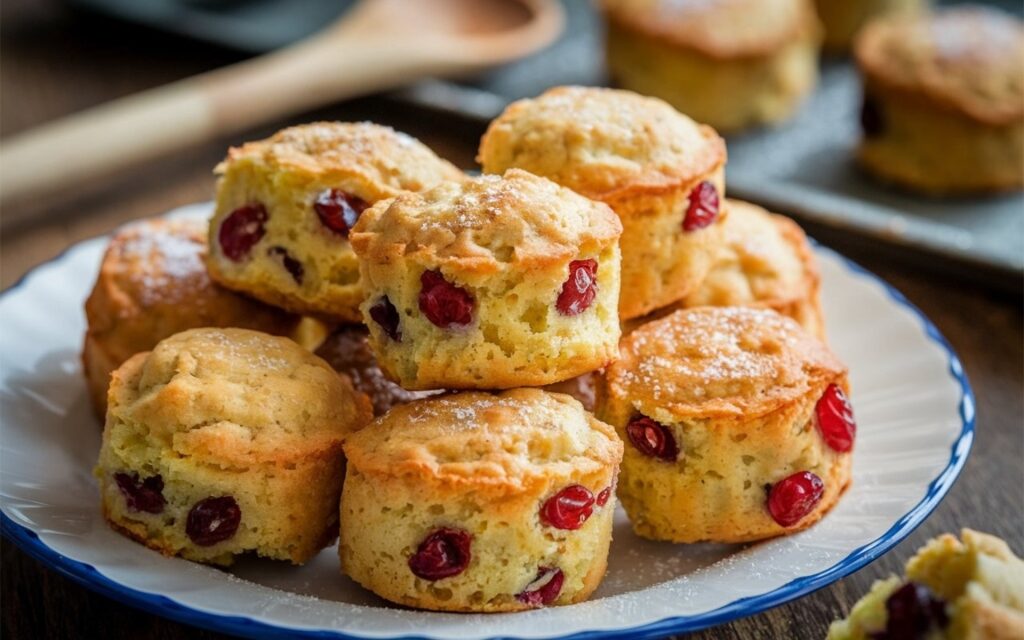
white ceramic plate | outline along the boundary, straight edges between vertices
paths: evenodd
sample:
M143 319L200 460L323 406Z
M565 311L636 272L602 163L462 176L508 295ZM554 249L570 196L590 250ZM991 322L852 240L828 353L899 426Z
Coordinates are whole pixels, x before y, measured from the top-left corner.
M84 326L82 305L94 281L105 239L85 241L36 270L0 298L0 391L2 402L0 441L0 507L4 534L47 565L95 590L160 615L238 635L325 638L594 638L659 636L706 627L767 609L831 583L884 553L921 523L943 497L964 464L973 436L974 400L958 359L931 323L895 290L834 252L818 248L823 280L823 301L833 347L849 365L858 426L853 485L837 508L818 525L798 535L747 546L705 545L679 546L642 541L632 534L623 513L617 515L608 574L593 600L582 604L514 614L478 615L427 613L389 606L339 574L335 548L326 550L304 568L255 559L242 561L230 573L157 554L112 532L101 519L92 467L98 454L100 429L89 408L78 359ZM209 204L180 209L174 215L206 215Z

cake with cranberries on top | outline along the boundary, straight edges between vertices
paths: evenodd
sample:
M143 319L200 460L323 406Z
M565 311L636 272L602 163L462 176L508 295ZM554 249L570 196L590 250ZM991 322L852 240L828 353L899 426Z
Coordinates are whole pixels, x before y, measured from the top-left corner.
M101 418L105 413L111 373L134 354L152 349L159 341L181 331L202 327L240 327L299 338L300 318L240 295L212 283L205 266L207 222L188 219L152 219L131 224L117 231L111 239L103 257L96 283L85 305L87 325L83 350L83 369L94 409Z
M421 193L408 193L380 203L365 211L351 234L351 242L359 260L366 297L362 309L370 334L370 343L383 370L407 389L502 388L543 385L565 380L606 365L616 354L620 330L616 308L619 294L619 220L608 207L522 170L510 170L503 176L492 175L443 184Z
M848 51L857 33L872 20L886 15L922 11L928 6L930 0L815 0L816 9L824 28L824 49L830 53L843 53Z
M518 389L498 393L468 392L414 401L396 408L345 441L348 466L341 504L342 531L339 545L342 569L349 577L387 600L409 606L434 610L487 612L514 611L584 601L597 587L605 573L615 508L614 485L623 446L611 427L595 419L572 398L535 389Z
M816 85L821 29L811 0L704 0L700 1L658 0L602 0L601 4L607 24L606 41L608 70L618 87L664 99L680 111L719 130L733 132L753 126L778 122L790 117Z
M647 538L677 542L745 542L792 533L812 525L832 508L849 483L856 422L847 399L846 369L826 347L789 318L770 310L736 307L703 307L677 312L636 329L621 341L621 359L610 366L598 394L597 417L615 426L626 444L618 494L637 534Z
M703 306L749 306L773 309L794 319L812 334L824 338L824 324L819 295L820 278L816 258L802 229L789 218L771 213L756 205L736 200L728 200L729 214L723 224L724 241L711 271L698 289L679 304L682 309Z
M964 528L960 540L950 534L944 534L928 542L906 565L906 578L892 577L876 582L869 593L854 605L847 619L832 623L827 640L902 640L907 639L948 640L1024 640L1024 562L1014 554L1002 539Z
M219 175L215 212L210 225L210 253L208 261L211 276L220 283L282 308L335 320L355 322L360 320L358 308L362 300L357 263L348 241L349 233L363 210L374 203L406 191L417 191L447 180L460 180L463 174L412 137L383 126L367 123L319 123L286 128L268 139L233 148L216 170Z
M350 379L354 388L363 393L371 400L375 417L383 415L395 406L417 399L439 394L442 391L411 391L403 388L388 378L380 368L369 344L369 333L364 325L343 325L325 339L314 353L322 358L334 369Z
M931 195L981 193L1020 189L1024 183L1024 22L999 10L977 6L947 8L934 14L900 15L873 21L858 35L855 46L856 61L864 80L864 99L861 117L863 133L858 154L862 167L883 180Z
M106 422L96 475L99 480L103 515L115 529L153 549L195 561L228 566L238 554L252 552L264 557L302 564L333 540L338 528L338 504L344 473L343 438L370 421L370 403L322 360L290 340L250 330L205 328L185 331L162 341L152 351L134 355L113 374Z
M622 292L618 312L623 319L637 317L686 297L697 289L711 267L720 238L721 200L724 194L725 143L711 127L699 125L659 99L643 97L627 91L594 88L562 87L549 90L539 97L515 102L491 123L481 142L478 159L486 173L501 173L513 166L548 178L587 197L610 205L622 221Z

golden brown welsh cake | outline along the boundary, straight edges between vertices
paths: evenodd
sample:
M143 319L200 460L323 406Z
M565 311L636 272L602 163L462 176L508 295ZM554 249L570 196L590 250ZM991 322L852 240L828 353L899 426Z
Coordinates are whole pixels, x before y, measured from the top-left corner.
M376 202L405 192L422 190L445 180L459 180L463 174L414 138L390 128L370 123L322 122L287 128L267 139L232 148L216 170L219 175L216 208L210 227L210 255L208 261L211 276L226 287L235 289L282 308L336 320L354 322L360 320L358 308L363 299L356 260L347 237L364 209Z
M817 58L821 32L811 0L604 0L601 4L607 23L607 63L614 82L622 88L661 98L692 118L726 132L778 122L789 117L813 89L817 79Z
M638 328L621 341L621 358L607 369L603 387L599 387L597 416L616 427L626 446L618 494L636 532L643 537L676 542L743 542L792 533L812 525L833 507L849 483L855 426L847 395L846 369L826 347L789 318L770 310L736 307L700 307L676 312Z
M343 438L368 422L371 414L368 400L322 360L290 340L244 329L193 329L161 341L152 352L137 353L114 373L102 446L97 467L104 516L115 529L158 551L200 562L230 564L236 555L248 552L301 565L332 540L337 528L337 508L344 473Z
M618 312L623 319L637 317L676 301L695 291L710 269L720 241L720 200L724 193L725 142L710 127L699 125L661 100L643 97L628 91L578 87L561 87L549 90L537 98L518 101L491 123L481 142L478 158L487 173L501 173L513 166L543 176L590 198L610 205L622 222L622 291Z
M298 337L299 317L268 306L219 286L211 281L205 267L207 222L187 219L152 219L131 224L115 232L104 254L97 280L85 305L87 325L83 351L83 366L93 406L99 417L105 414L110 374L135 353L151 350L159 341L181 331L202 327L239 327Z
M862 31L855 44L856 61L864 80L863 133L858 156L864 168L885 181L931 195L996 192L1021 188L1024 183L1024 23L1007 13L977 5L947 8L932 14L902 15L876 20Z
M518 389L498 393L466 392L402 404L345 442L348 468L341 504L342 529L339 547L343 571L354 580L384 598L400 604L433 610L495 612L575 603L586 599L597 587L605 572L615 506L614 483L623 448L613 429L595 419L572 398L535 389Z
M419 194L407 194L379 203L364 213L351 235L367 297L362 309L370 334L370 342L382 369L407 389L464 388L506 388L554 383L599 368L614 357L620 332L616 307L619 293L619 220L606 205L592 201L554 183L520 170L510 170L503 176L492 175L443 184Z

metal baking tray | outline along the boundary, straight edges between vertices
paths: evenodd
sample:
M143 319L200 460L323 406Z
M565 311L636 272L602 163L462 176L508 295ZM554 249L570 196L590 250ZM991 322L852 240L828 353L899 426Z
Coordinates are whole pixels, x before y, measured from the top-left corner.
M727 190L730 195L751 200L795 217L823 235L855 236L898 258L926 267L943 269L989 286L1019 293L1024 283L1024 198L1020 193L984 198L931 199L882 185L861 173L851 160L857 139L860 86L855 70L845 59L824 62L819 86L794 119L778 127L728 138ZM494 117L513 99L539 94L548 87L561 84L605 85L601 24L589 1L564 0L569 21L563 38L544 51L481 77L462 82L426 81L392 95L396 99L413 105L454 112L482 123ZM160 0L68 0L74 4L106 12L124 19L250 52L266 51L308 35L340 15L353 2L342 0ZM1021 15L1024 9L1018 0L991 3Z

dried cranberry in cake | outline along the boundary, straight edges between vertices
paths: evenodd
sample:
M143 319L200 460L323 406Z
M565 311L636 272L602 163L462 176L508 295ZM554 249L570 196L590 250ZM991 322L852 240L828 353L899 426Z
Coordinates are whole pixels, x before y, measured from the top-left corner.
M856 431L856 425L852 408L843 390L835 384L830 384L816 405L815 410L816 422L825 442L829 447L838 452L847 452L852 449Z
M574 530L580 528L592 514L595 499L591 491L581 485L571 485L564 488L546 501L540 511L540 519L542 523L559 529Z
M275 257L280 258L281 262L284 267L291 275L294 281L298 284L303 284L304 269L300 261L294 258L283 247L275 246L268 249L268 255Z
M165 499L162 494L164 483L160 475L150 476L140 482L138 474L134 472L130 473L120 472L114 475L115 482L126 501L129 510L154 514L158 514L163 511L165 504Z
M457 575L463 572L469 564L471 557L471 535L465 531L449 528L441 528L430 533L420 544L415 554L410 557L408 563L410 569L416 576L428 580L436 580Z
M860 123L865 137L872 138L880 136L884 130L884 121L881 110L875 100L865 94L860 113Z
M421 277L421 291L419 297L419 308L433 324L444 329L454 326L464 326L471 323L474 306L474 300L469 292L446 281L440 271L425 271Z
M391 339L400 342L401 340L401 333L399 329L400 318L397 310L386 295L370 308L369 313L371 317L385 332Z
M241 510L235 499L230 496L206 498L195 504L188 514L186 524L186 532L189 538L196 544L200 546L210 546L229 539L235 535L239 526L241 518Z
M265 224L268 218L267 212L263 204L256 203L245 205L234 210L223 221L218 232L218 240L223 254L229 259L237 262L247 257L253 246L261 240L265 233Z
M609 499L611 495L612 491L612 486L610 486L600 491L596 498L596 504L599 506L605 506Z
M630 441L639 451L645 455L667 461L674 461L678 454L678 447L674 437L668 428L647 417L641 417L633 420L625 428Z
M688 205L683 222L683 230L689 232L704 228L714 223L719 211L719 197L716 186L708 181L702 181L689 193Z
M326 189L317 196L313 206L322 224L330 230L343 236L347 237L351 229L356 223L360 215L370 204L358 197L338 189Z
M532 606L544 606L550 604L556 600L560 594L564 581L564 574L560 569L551 567L543 567L538 571L538 575L523 591L516 595L516 599L525 604Z
M909 582L890 595L885 604L887 616L885 630L874 634L872 638L879 640L892 640L913 639L929 637L929 631L945 629L949 623L945 601L934 595L928 587L914 582Z
M591 306L597 293L596 272L598 263L593 259L571 261L569 265L569 278L563 285L561 292L556 302L556 308L564 315L578 315Z
M780 525L786 527L793 526L814 510L823 495L824 489L824 484L820 477L810 471L802 471L789 476L770 487L768 498L768 509L773 519Z

